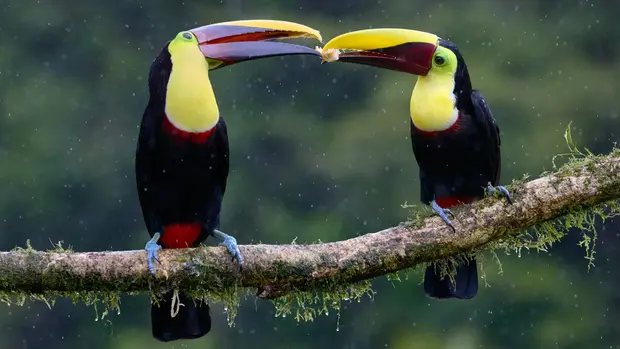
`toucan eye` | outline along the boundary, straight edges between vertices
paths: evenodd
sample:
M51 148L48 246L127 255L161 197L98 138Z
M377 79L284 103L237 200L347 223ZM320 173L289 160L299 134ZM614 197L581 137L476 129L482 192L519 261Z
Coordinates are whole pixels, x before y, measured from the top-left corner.
M434 61L436 65L440 66L444 64L445 63L445 59L441 56L437 55L439 56L435 56Z
M188 39L186 40L191 40L192 38L192 34L188 32L186 32L182 34L183 38Z

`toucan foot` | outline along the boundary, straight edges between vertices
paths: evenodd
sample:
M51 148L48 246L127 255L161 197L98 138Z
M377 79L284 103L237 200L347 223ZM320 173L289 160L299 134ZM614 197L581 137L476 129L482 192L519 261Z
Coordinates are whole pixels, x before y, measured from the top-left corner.
M147 261L149 269L154 276L155 274L155 269L153 261L155 260L159 263L161 263L158 257L158 251L162 248L157 242L160 237L160 233L155 233L152 238L152 239L147 242L145 246L145 250L147 251Z
M235 238L220 231L216 229L214 229L212 235L223 241L218 245L225 246L230 254L232 255L232 259L233 263L236 260L241 267L243 263L243 258L238 247L237 242Z
M489 196L494 195L496 191L499 191L501 195L505 197L511 205L513 203L512 198L508 190L503 186L498 186L494 187L489 184L487 188L487 192Z
M435 213L440 217L441 217L444 222L454 231L455 231L455 229L450 220L447 216L447 214L449 214L453 217L455 217L452 211L448 209L441 208L436 202L434 199L431 203L431 207L434 213Z

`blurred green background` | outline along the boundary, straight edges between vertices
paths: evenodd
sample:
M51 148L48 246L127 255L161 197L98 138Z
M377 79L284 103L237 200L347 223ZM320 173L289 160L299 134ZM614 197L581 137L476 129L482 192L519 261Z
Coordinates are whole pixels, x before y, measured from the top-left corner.
M503 132L503 184L528 173L535 175L551 167L551 156L566 150L562 132L572 119L577 143L599 153L608 151L620 139L618 91L620 74L620 30L616 22L620 2L543 0L489 1L352 0L334 1L235 0L209 1L134 1L3 0L0 4L0 180L3 184L0 200L0 249L8 250L30 238L35 249L52 248L51 241L63 240L77 251L142 248L147 239L134 185L133 160L138 125L147 100L147 74L151 62L165 42L182 30L224 20L266 18L297 21L321 30L325 40L345 31L374 27L399 27L431 31L456 43L467 60L474 86L483 91ZM93 309L61 300L51 309L40 303L0 307L0 348L109 348L113 349L168 348L395 348L459 349L486 348L620 348L620 275L618 251L620 219L600 225L595 268L588 274L579 232L569 235L548 254L503 255L503 276L491 262L486 266L490 288L483 288L473 301L436 302L424 297L418 274L401 283L375 279L376 296L360 303L344 304L338 326L335 312L309 323L296 323L292 318L275 318L272 304L249 298L241 304L235 327L229 328L221 305L213 305L214 330L201 340L161 344L150 337L149 310L147 296L123 297L122 312L96 322ZM370 67L342 64L321 65L315 57L284 57L240 64L211 73L220 108L228 123L231 146L231 171L221 229L236 236L240 243L262 242L271 243L334 241L378 230L402 222L409 212L399 206L404 202L419 203L417 170L408 138L408 103L415 77Z

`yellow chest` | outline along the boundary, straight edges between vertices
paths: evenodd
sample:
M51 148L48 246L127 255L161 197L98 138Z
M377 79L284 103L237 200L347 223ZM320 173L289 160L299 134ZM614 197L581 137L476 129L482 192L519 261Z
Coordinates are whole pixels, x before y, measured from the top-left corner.
M166 100L166 114L170 122L178 129L188 132L203 132L212 128L217 124L219 117L219 110L209 78L208 73L208 66L205 60L201 56L201 60L192 64L185 64L181 59L177 62L173 62L173 66L167 87Z
M410 106L410 113L411 119L415 127L423 131L442 131L451 127L458 120L458 111L455 104L456 98L453 93L454 85L453 79L448 79L441 77L428 76L423 78L419 78L415 86L411 97Z

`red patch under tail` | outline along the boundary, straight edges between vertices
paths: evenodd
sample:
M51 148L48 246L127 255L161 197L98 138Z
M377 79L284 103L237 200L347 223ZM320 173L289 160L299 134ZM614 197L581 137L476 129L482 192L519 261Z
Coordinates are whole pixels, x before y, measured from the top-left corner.
M468 204L474 201L476 199L469 197L462 197L454 196L452 197L446 197L436 198L435 200L438 205L442 208L448 208L464 204Z
M177 248L186 248L191 246L198 238L201 232L201 225L196 223L184 223L180 224L173 224L165 226L162 235L159 240L159 242L163 248L168 248L172 249Z
M205 143L214 132L215 131L215 127L203 132L189 132L180 130L174 126L166 116L163 121L162 125L164 130L169 134L182 140L188 141L194 143Z

